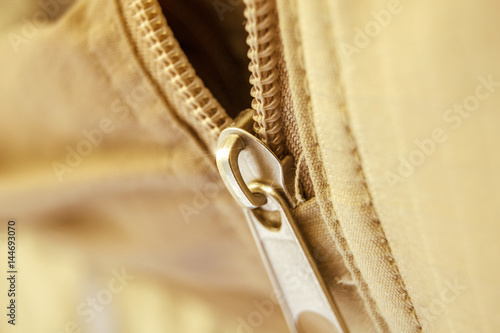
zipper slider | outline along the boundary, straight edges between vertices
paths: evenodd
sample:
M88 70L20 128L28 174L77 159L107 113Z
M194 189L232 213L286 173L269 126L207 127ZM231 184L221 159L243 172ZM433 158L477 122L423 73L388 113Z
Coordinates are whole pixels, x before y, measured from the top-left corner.
M290 209L293 208L293 161L291 156L286 156L281 162L267 146L251 134L253 125L252 110L245 110L232 126L223 130L219 138L216 157L218 169L225 184L230 192L243 209L269 274L286 320L292 333L313 333L348 332L338 310L325 285L292 217Z

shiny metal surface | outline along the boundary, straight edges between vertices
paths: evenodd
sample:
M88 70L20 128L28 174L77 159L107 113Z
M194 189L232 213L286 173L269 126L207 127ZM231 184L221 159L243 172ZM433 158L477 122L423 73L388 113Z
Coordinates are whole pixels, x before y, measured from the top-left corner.
M265 203L265 197L259 194L255 194L250 191L247 184L256 181L273 186L280 189L287 199L290 205L292 204L293 192L293 161L291 156L287 156L281 162L270 149L254 136L243 128L250 128L253 121L251 117L251 112L245 112L235 125L224 130L220 136L218 149L216 155L217 165L224 183L238 203L244 207L249 208L256 208Z
M324 332L347 332L336 305L330 295L303 240L284 199L272 186L265 185L258 183L254 183L249 185L252 191L266 195L267 203L258 209L246 209L245 213L251 227L281 304L286 319L292 332L308 333L313 332L317 333ZM275 212L279 212L281 225L277 228L269 228L266 222L259 218L264 215L255 213L260 209ZM306 316L314 319L309 321L301 319Z
M221 133L217 155L217 163L222 179L237 202L242 206L266 266L284 314L292 333L347 332L344 322L319 273L308 249L301 236L290 211L293 206L293 161L289 155L280 161L272 151L250 133L252 118L246 113L231 127L226 129Z

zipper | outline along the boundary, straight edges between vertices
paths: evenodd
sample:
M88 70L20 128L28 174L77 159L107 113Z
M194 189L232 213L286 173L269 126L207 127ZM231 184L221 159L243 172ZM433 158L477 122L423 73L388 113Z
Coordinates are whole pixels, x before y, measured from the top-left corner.
M292 157L288 155L283 159L279 159L269 147L251 133L255 123L252 118L253 110L247 110L240 115L233 125L222 131L220 136L216 158L218 169L227 188L243 209L281 305L285 318L292 333L348 332L334 301L330 295L310 253L293 219L291 212L293 205L293 184L294 174Z
M156 0L132 0L129 5L142 37L156 55L155 60L158 71L167 78L177 97L182 103L178 109L186 111L182 115L215 154L220 175L229 191L243 210L262 256L291 332L296 333L348 332L338 308L326 287L294 221L291 212L295 205L294 180L294 162L292 156L286 154L282 115L280 107L278 20L274 0L244 0L245 10L248 51L250 60L252 109L244 110L233 122L197 75L177 42L162 13L161 8Z
M250 82L252 86L251 93L253 99L252 104L254 124L254 132L279 158L283 158L285 154L285 145L282 115L280 111L280 94L278 60L278 47L279 43L278 36L278 20L274 0L244 0L246 7L244 13L247 20L245 27L248 34L247 43L249 47L248 56L250 60L249 69L251 73Z
M197 133L209 150L214 152L217 140L222 130L230 124L232 120L200 79L176 40L172 31L168 26L165 17L157 0L132 0L128 7L130 14L135 21L141 37L149 47L148 51L154 53L153 67L158 74L168 81L170 87L174 92L174 107L182 114L178 115L189 124Z

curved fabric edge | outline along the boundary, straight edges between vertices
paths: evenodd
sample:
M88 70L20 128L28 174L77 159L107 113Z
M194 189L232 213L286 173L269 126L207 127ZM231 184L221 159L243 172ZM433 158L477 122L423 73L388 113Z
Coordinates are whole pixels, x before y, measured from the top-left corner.
M331 19L327 4L320 1L309 2L300 0L289 2L279 0L278 5L285 57L289 69L290 83L299 129L299 134L304 145L306 157L319 204L331 235L334 239L356 284L368 311L378 331L421 332L422 328L407 290L389 246L379 219L373 206L370 194L364 176L354 137L350 129L339 70L336 66L336 53L333 46Z
M166 105L171 117L182 129L186 131L199 147L209 155L215 148L215 141L211 139L209 134L194 121L194 117L190 117L186 116L186 110L187 106L185 102L180 100L172 91L171 84L166 78L158 73L160 66L155 62L158 57L156 53L149 49L147 44L141 36L137 22L133 17L130 6L135 2L129 0L113 0L114 4L119 15L119 28L129 44L133 54L147 78L154 87L157 94L161 99L162 103ZM155 5L159 6L156 0ZM183 52L179 48L178 52Z

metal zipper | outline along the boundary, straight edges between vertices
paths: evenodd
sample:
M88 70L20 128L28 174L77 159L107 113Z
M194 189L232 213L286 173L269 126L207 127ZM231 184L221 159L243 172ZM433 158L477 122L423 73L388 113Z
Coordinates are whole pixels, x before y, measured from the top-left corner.
M163 75L167 76L178 96L193 117L209 148L216 151L217 166L224 182L230 192L243 209L269 274L289 327L292 333L311 333L348 332L343 319L325 285L294 221L291 212L294 205L294 167L293 158L286 154L280 107L278 57L277 17L273 0L245 0L249 50L253 103L253 110L244 110L233 124L228 127L231 119L196 74L174 37L163 16L159 4L153 0L132 0L130 7L144 38L156 56L155 60Z
M152 55L153 66L156 75L163 81L167 81L170 89L174 92L174 97L171 101L180 117L188 122L200 136L209 150L214 151L221 131L230 124L232 120L200 79L184 53L167 23L165 17L162 13L162 9L157 0L130 0L128 7L133 20L135 20L138 31L148 48L148 52Z
M252 110L245 110L231 126L223 130L219 138L216 158L218 169L227 188L243 209L281 305L285 318L292 333L308 333L347 332L347 328L333 299L330 295L310 253L294 221L291 213L294 203L294 164L291 156L285 154L283 123L280 105L280 96L278 60L278 20L274 0L244 0L245 5L246 29L248 33L247 43L249 47L251 94L254 98L252 102Z
M272 281L290 330L294 333L347 332L346 327L338 310L326 287L294 221L291 212L293 205L293 162L290 154L281 160L261 141L251 132L253 127L252 111L248 110L242 113L233 125L222 131L219 140L216 157L218 169L225 184L235 199L243 209Z

